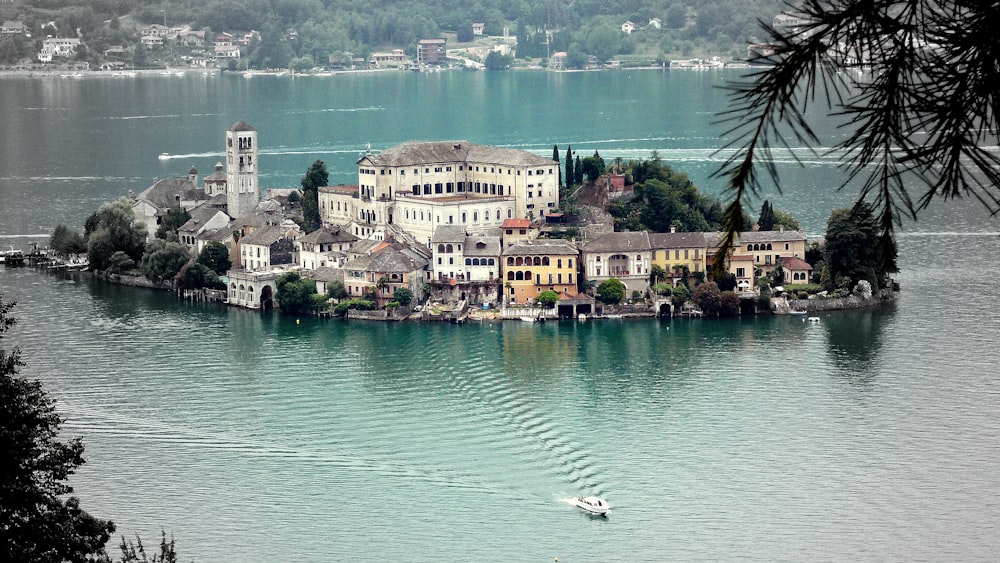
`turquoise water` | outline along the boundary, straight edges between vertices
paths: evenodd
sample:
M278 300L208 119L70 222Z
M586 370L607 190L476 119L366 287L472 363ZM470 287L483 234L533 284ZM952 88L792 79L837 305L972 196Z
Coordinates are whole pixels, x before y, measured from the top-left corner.
M994 560L1000 548L995 525L1000 519L1000 432L995 305L1000 227L968 202L958 202L907 226L900 240L902 299L883 310L825 314L817 325L790 318L683 321L673 320L449 325L360 323L265 316L216 306L178 302L172 296L13 269L0 269L0 291L19 302L13 341L23 346L27 376L42 378L66 419L64 434L84 437L88 462L72 480L85 508L118 522L120 532L154 538L162 528L176 535L182 560L594 560ZM20 142L4 144L0 163L0 244L42 240L61 221L77 226L100 202L147 186L155 176L184 174L192 164L206 174L221 157L222 130L239 118L259 129L268 187L293 186L316 157L329 162L333 181L350 182L352 162L368 142L375 150L412 138L452 138L522 147L550 156L552 143L606 156L646 156L654 149L712 194L719 136L712 115L722 101L721 74L639 72L578 74L483 73L395 74L304 80L228 77L0 80L0 119ZM794 214L811 233L822 232L830 209L850 201L851 193L832 193L835 159L820 156L803 171L784 165L785 193L775 205ZM613 506L608 520L590 518L564 501L582 494L602 494Z

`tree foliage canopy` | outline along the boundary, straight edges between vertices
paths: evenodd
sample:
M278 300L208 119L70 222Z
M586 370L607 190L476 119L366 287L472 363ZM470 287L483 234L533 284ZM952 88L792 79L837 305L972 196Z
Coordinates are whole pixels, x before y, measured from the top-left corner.
M147 246L140 264L140 270L145 277L152 281L157 282L172 279L191 259L188 248L182 244L175 242L170 242L160 239L153 239Z
M1000 12L997 2L902 0L803 0L794 15L801 17L801 25L790 28L765 27L769 42L775 49L766 66L732 87L733 104L727 113L739 150L717 173L728 180L731 199L726 214L724 248L730 248L740 227L744 199L761 193L760 167L778 186L777 171L770 158L772 145L793 142L813 146L821 144L805 111L818 103L845 121L848 134L834 149L843 153L848 182L859 182L858 206L869 203L877 222L881 261L876 270L881 274L896 272L894 233L904 216L913 219L933 202L966 196L976 199L992 213L1000 212L1000 155L990 149L1000 134L995 85L1000 83L1000 54L993 35ZM861 67L867 72L854 72L852 67Z
M282 275L276 282L277 293L276 297L282 311L289 313L302 313L310 311L313 306L312 296L315 292L315 282L301 278L298 272L293 271Z
M202 249L197 258L198 263L213 271L217 275L224 275L232 266L229 250L225 245L217 241L211 241Z
M304 229L308 232L316 231L321 225L318 201L318 188L329 184L329 175L325 163L321 160L316 160L310 167L301 181L303 192L302 204Z
M81 509L77 497L64 498L74 490L65 482L84 461L83 455L84 448L80 438L62 442L57 438L63 419L56 413L54 402L44 391L39 381L18 377L19 367L23 366L18 346L8 352L0 347L0 449L3 453L0 457L0 500L0 561L86 561L106 557L104 546L116 528L113 522L94 518ZM17 322L9 313L14 304L3 300L0 293L0 340Z
M596 290L597 296L602 302L609 304L615 304L619 303L624 299L626 291L626 287L624 283L616 278L613 278L600 283Z
M838 209L831 214L827 228L824 258L833 280L848 278L852 286L861 280L866 280L874 287L879 287L882 276L879 267L885 260L881 253L885 251L878 243L879 235L879 227L871 206L865 202L853 209ZM888 251L894 253L890 260L895 260L896 250L894 244Z
M142 258L145 248L146 228L144 224L135 220L135 216L129 198L119 198L113 202L104 204L86 219L84 232L87 243L88 260L92 269L104 270L110 257L117 251L121 251L128 255L133 261L138 262Z

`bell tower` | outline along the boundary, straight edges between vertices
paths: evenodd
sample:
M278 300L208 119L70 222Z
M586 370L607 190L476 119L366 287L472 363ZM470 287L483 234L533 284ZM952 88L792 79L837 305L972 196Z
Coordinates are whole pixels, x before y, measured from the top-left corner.
M241 120L227 129L226 138L226 172L227 180L226 187L228 212L231 217L235 218L253 211L259 202L260 198L260 188L258 183L257 164L257 130Z

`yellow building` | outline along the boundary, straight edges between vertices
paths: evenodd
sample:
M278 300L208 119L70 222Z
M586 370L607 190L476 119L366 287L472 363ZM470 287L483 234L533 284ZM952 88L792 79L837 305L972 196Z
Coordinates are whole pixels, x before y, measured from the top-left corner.
M540 293L550 290L560 293L576 294L578 281L577 270L579 251L573 242L562 240L533 240L520 242L503 250L502 256L504 288L507 303L529 304L534 302Z
M680 280L683 267L687 267L689 273L705 272L706 266L707 247L705 234L700 232L673 232L667 233L649 233L652 265L662 267L676 284Z

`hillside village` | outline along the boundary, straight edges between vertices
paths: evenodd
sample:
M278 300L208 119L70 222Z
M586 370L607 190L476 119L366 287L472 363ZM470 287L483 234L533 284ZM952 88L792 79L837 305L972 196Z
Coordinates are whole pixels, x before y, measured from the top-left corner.
M522 150L477 145L466 141L410 142L359 158L357 185L321 186L317 197L321 226L308 234L300 225L302 212L290 190L269 190L263 202L259 182L258 131L240 120L225 132L225 161L202 179L193 168L186 177L160 179L133 199L133 213L152 235L173 207L181 206L191 218L177 230L178 239L195 255L214 242L228 248L233 266L226 275L226 303L255 310L276 307L277 280L292 270L316 284L316 291L323 296L332 282L342 282L347 299L371 299L382 309L394 302L397 289L412 291L414 306L430 300L450 304L457 310L491 308L512 319L524 314L522 309L536 307L543 292L554 292L558 297L555 306L540 313L554 318L594 314L599 307L592 290L606 280L620 280L629 296L654 296L654 283L686 284L712 280L712 268L720 258L735 279L735 292L744 297L757 296L756 281L763 273L780 267L788 283L808 283L812 268L806 261L806 235L798 231L759 231L742 233L737 252L721 258L716 252L719 235L713 232L614 232L611 225L592 224L579 229L580 238L550 238L564 234L560 211L560 163ZM670 297L646 306L663 315L672 312ZM668 279L653 280L654 273L663 271ZM622 185L621 176L608 184Z

